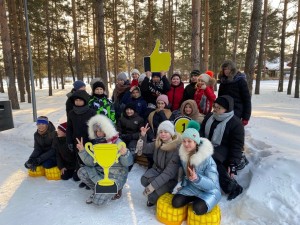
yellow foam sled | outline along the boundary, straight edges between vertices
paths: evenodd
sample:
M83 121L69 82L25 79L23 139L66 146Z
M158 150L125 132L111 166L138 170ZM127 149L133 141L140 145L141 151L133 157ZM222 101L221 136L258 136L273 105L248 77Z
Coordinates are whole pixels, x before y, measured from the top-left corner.
M221 211L219 206L217 204L212 210L212 211L203 215L198 215L194 214L193 210L192 205L189 205L188 208L188 212L187 225L220 225L221 219Z
M52 167L54 168L46 169L45 170L45 175L48 180L60 180L61 178L61 173L58 167Z
M183 207L179 208L174 208L172 207L172 203L173 195L169 193L165 193L164 195L160 196L160 197L157 202L156 213L157 220L167 225L180 225L185 219L186 221L187 213L187 205Z
M37 166L36 171L32 171L31 169L28 169L28 175L32 177L37 177L44 176L45 174L45 170L43 166Z

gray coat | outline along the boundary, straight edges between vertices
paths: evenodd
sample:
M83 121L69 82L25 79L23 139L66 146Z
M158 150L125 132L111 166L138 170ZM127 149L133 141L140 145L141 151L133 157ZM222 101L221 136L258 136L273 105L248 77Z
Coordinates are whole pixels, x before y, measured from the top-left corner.
M156 190L171 180L177 180L178 172L180 165L180 161L178 152L181 141L181 137L177 133L172 139L172 141L168 143L163 143L158 139L154 142L150 143L146 143L146 137L142 137L144 142L143 149L143 154L153 154L153 158L154 162L152 168L148 169L143 176L149 179L155 177L151 182L151 184L154 188Z
M119 157L119 161L111 166L109 170L109 178L115 180L116 183L118 187L118 190L122 188L126 182L128 174L128 166L132 165L133 163L133 157L129 150L128 150L126 155L122 156ZM95 183L100 180L104 178L103 169L98 164L94 164L94 160L85 150L83 151L78 153L84 164L86 165L85 168L88 174L90 179ZM123 141L119 139L114 143L117 144Z
M198 179L192 182L188 179L187 174L188 153L185 150L183 146L180 147L179 152L180 158L184 173L184 177L181 184L182 188L178 193L187 196L196 196L201 199L205 201L209 211L211 211L215 205L219 202L221 198L221 194L217 169L215 162L211 156L213 153L213 147L210 141L205 138L201 138L202 143L200 145L197 152L190 157L190 164L194 167L198 177Z

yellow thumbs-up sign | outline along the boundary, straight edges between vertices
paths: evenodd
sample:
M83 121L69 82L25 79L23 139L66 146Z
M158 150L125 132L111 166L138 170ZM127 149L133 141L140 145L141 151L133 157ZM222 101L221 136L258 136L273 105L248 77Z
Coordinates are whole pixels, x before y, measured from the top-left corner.
M160 39L159 41L157 38L155 47L151 55L147 57L144 57L144 65L145 71L157 72L164 71L168 71L170 67L171 63L171 56L170 52L161 52L159 51L160 43Z

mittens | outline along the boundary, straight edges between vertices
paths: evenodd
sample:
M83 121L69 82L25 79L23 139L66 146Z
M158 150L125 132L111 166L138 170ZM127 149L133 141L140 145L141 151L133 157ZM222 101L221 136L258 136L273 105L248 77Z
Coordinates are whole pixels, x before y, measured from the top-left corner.
M248 123L248 120L242 119L242 123L245 127Z
M150 183L145 189L143 193L146 197L147 196L151 194L155 189L154 188Z

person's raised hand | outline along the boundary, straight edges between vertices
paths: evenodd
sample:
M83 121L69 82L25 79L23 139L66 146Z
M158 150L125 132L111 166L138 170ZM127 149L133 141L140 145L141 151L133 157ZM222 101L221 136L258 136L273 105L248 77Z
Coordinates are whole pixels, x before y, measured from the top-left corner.
M83 139L81 136L80 140L77 138L76 137L77 145L76 146L77 148L80 152L84 150Z
M149 129L150 129L148 122L145 126L140 128L141 132L141 136L143 136L144 137Z

